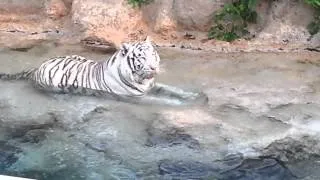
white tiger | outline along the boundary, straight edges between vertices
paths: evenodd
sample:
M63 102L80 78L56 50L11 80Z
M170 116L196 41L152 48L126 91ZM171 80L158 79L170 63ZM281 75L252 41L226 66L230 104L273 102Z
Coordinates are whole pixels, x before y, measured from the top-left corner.
M99 62L87 59L77 55L53 58L41 64L39 68L35 68L31 70L15 74L10 74L0 73L0 79L7 80L11 80L24 79L31 80L36 88L47 91L51 91L63 93L75 93L87 95L97 94L110 95L117 98L126 97L134 98L142 96L148 93L152 88L155 95L151 99L151 101L162 101L155 96L161 94L171 98L184 99L191 97L195 98L200 94L192 93L187 93L180 89L160 84L155 85L155 76L159 73L160 67L160 58L157 52L153 46L148 36L144 41L133 43L124 43L119 50L112 56L108 60Z
M11 75L7 74L1 74L0 79L29 79L33 81L34 85L38 88L52 91L68 93L85 93L89 90L95 90L99 92L106 92L117 95L126 96L139 96L143 95L151 89L154 85L154 79L159 70L160 57L150 41L151 40L147 37L145 41L133 43L132 44L126 43L122 44L121 49L112 56L112 57L105 61L97 62L77 55L62 57L56 57L49 60L40 65L40 67L20 73Z

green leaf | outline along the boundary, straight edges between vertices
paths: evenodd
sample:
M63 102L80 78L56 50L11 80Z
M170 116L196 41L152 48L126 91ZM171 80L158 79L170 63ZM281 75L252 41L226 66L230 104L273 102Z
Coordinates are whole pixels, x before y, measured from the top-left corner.
M249 0L248 4L248 8L253 11L253 9L254 11L257 5L257 2L259 1L256 0Z

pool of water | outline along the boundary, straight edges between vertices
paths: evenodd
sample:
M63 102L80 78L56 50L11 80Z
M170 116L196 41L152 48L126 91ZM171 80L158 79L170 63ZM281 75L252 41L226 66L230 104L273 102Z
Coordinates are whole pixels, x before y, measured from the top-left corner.
M248 53L222 54L198 51L159 49L163 69L156 81L193 91L203 91L209 98L208 104L183 107L154 105L133 104L92 97L51 94L42 93L34 89L28 82L14 81L0 81L0 174L40 179L80 179L90 180L115 179L320 179L320 166L319 162L320 148L319 142L320 126L320 80L320 61L319 54L305 53L296 54ZM37 66L49 57L76 54L98 60L107 59L110 55L86 51L79 47L56 47L49 45L34 48L26 52L4 50L0 50L0 72L17 72L23 69Z

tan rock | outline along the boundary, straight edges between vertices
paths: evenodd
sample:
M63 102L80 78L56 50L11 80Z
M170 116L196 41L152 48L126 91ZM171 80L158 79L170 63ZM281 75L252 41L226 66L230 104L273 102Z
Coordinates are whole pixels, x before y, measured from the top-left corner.
M142 29L148 29L145 25L142 20L140 10L131 8L128 4L126 0L74 0L72 6L72 20L74 23L82 25L86 29L86 33L90 35L93 34L98 37L102 37L106 40L114 42L118 45L124 40L128 39L129 33L136 32Z
M142 8L143 16L149 27L151 27L154 32L159 33L163 35L169 34L170 31L172 31L176 30L176 22L173 16L172 12L172 8L171 8L174 1L172 0L160 1L162 0L156 0L154 1L148 5Z
M58 19L68 14L68 9L65 4L62 0L48 0L46 3L46 12L48 16L52 19Z
M210 27L212 23L212 18L214 13L218 10L226 3L231 2L230 0L200 0L202 1L196 0L186 0L180 1L182 0L178 1L174 1L172 5L172 9L174 17L176 21L180 27L186 30L196 30L207 31Z

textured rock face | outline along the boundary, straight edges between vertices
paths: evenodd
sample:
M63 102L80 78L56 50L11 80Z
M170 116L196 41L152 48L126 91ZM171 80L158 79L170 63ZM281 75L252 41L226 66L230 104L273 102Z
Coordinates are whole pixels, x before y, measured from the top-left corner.
M146 20L147 24L151 27L153 31L164 34L168 32L176 29L176 22L174 18L173 17L172 8L173 0L161 1L162 0L157 0L152 3L146 6L142 9L144 19Z
M1 6L0 7L1 10L8 9L11 7L16 7L15 11L13 12L23 12L20 10L25 9L23 10L28 10L28 12L33 12L31 11L35 9L39 9L43 8L44 4L44 0L2 0L0 3ZM14 10L13 8L12 10Z
M212 16L215 11L221 8L225 2L229 2L229 0L202 0L204 1L195 0L175 1L171 0L163 1L159 0L155 0L150 4L142 8L143 12L144 18L150 27L152 27L155 32L159 32L163 33L170 30L176 30L177 28L181 30L194 30L207 31L211 24Z
M230 2L230 0L204 0L200 1L196 0L185 0L183 1L174 1L173 6L173 13L175 18L177 22L181 27L181 28L193 30L200 30L207 31L211 24L213 13L220 9L223 5L224 4Z
M126 0L32 0L28 1L24 0L2 0L0 4L0 46L16 49L27 49L45 41L51 41L63 43L78 43L83 39L94 36L113 43L117 46L123 41L136 40L141 40L147 35L151 36L157 44L167 46L177 46L195 49L204 49L218 51L252 51L256 50L263 51L290 51L294 49L304 49L306 46L314 48L320 45L320 40L318 34L312 38L306 29L307 24L313 19L314 10L302 1L282 0L277 1L261 0L257 8L259 17L258 24L250 26L250 31L256 36L252 41L236 41L232 43L222 42L214 40L208 41L204 41L207 37L207 32L211 25L212 17L214 13L231 0L181 0L177 1L171 0L155 0L141 8L132 8ZM193 31L188 39L184 35L189 31Z
M8 1L10 0L5 0L0 2L0 46L2 47L14 49L28 49L40 44L46 41L55 41L61 38L62 33L61 32L65 25L63 22L58 20L68 14L69 10L68 9L69 4L63 1L59 0L32 0L28 1L24 0L18 1L19 0Z
M262 28L262 31L258 34L257 38L261 40L266 40L266 39L275 41L279 42L283 41L288 43L288 41L294 42L307 43L307 39L308 39L310 35L306 28L311 21L313 17L313 9L302 2L298 1L280 0L272 3L265 1L261 4L270 4L265 6L258 8L258 12L263 11L263 8L269 6L269 10L263 13L259 13L260 17L265 23Z
M125 0L117 1L119 0L74 0L72 6L72 21L77 24L81 24L86 30L87 28L87 33L92 33L97 35L106 39L112 38L113 42L118 43L123 40L127 38L129 33L137 30L143 27L143 23L139 20L141 19L140 13L133 9L129 8Z

